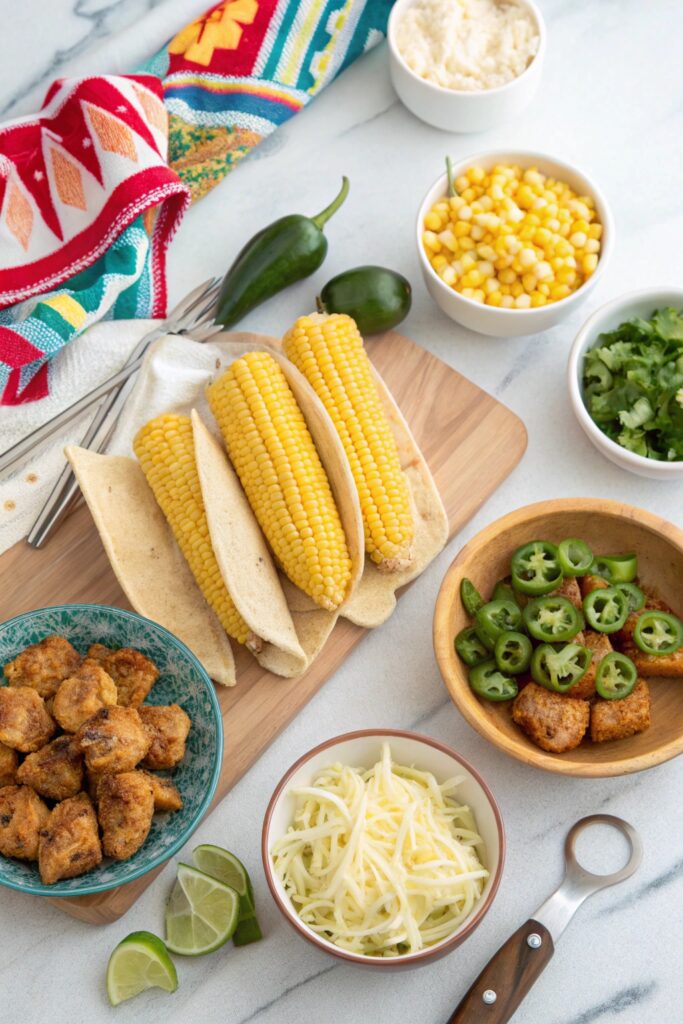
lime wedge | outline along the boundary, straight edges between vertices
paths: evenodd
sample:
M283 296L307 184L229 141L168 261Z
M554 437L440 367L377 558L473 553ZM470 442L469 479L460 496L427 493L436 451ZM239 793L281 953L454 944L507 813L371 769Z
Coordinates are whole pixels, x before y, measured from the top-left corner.
M233 942L236 947L247 945L260 940L262 937L262 933L256 917L254 916L249 919L240 920L233 936Z
M109 960L106 979L107 991L110 1003L114 1006L150 988L157 987L169 992L175 991L178 985L176 969L162 940L150 932L138 931L128 935L114 949Z
M237 925L239 916L239 895L233 888L195 868L181 863L178 867L177 879L170 896L166 911L166 946L174 953L190 956L199 956L216 950L231 938Z
M215 845L203 844L194 849L193 858L195 866L200 870L234 889L240 895L240 904L239 921L245 920L253 917L255 912L252 887L247 871L237 857L225 849Z

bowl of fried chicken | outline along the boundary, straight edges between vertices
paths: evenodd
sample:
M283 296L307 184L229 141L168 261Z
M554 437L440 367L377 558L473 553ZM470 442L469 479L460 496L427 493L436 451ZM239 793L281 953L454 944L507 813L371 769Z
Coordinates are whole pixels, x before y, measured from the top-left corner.
M571 498L543 502L517 509L481 530L457 555L444 578L436 605L433 629L435 651L442 677L459 712L483 737L507 754L535 768L577 777L617 776L650 768L683 753L683 530L647 511L610 500Z
M161 865L183 845L199 823L215 792L222 760L222 718L212 682L193 653L165 628L130 611L108 606L73 604L30 611L0 625L0 826L0 884L30 894L71 897L100 893L126 883Z

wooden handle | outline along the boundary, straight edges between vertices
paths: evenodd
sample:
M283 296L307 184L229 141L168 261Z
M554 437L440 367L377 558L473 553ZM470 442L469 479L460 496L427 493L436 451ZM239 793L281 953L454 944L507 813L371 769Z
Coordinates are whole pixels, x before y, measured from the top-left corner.
M554 947L550 934L544 926L533 920L529 920L513 934L488 963L462 1000L453 1015L449 1019L448 1024L507 1024L553 955Z

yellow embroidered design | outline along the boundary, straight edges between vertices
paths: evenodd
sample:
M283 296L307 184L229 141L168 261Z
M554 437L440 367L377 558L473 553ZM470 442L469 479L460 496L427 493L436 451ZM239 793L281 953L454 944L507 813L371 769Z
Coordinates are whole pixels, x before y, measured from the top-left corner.
M186 59L205 66L210 66L215 49L237 49L243 33L242 25L252 25L258 11L258 0L232 0L219 6L183 29L171 42L168 48L170 53L184 55Z

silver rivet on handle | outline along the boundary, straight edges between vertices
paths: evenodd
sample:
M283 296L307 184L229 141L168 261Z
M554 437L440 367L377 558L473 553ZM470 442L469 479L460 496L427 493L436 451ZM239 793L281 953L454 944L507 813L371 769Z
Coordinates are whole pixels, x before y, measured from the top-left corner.
M488 1005L491 1005L495 1003L497 999L497 994L494 990L488 989L484 991L482 996L483 1002Z
M537 949L541 947L542 943L542 939L540 935L536 933L531 933L527 938L527 943L529 947L533 949Z

